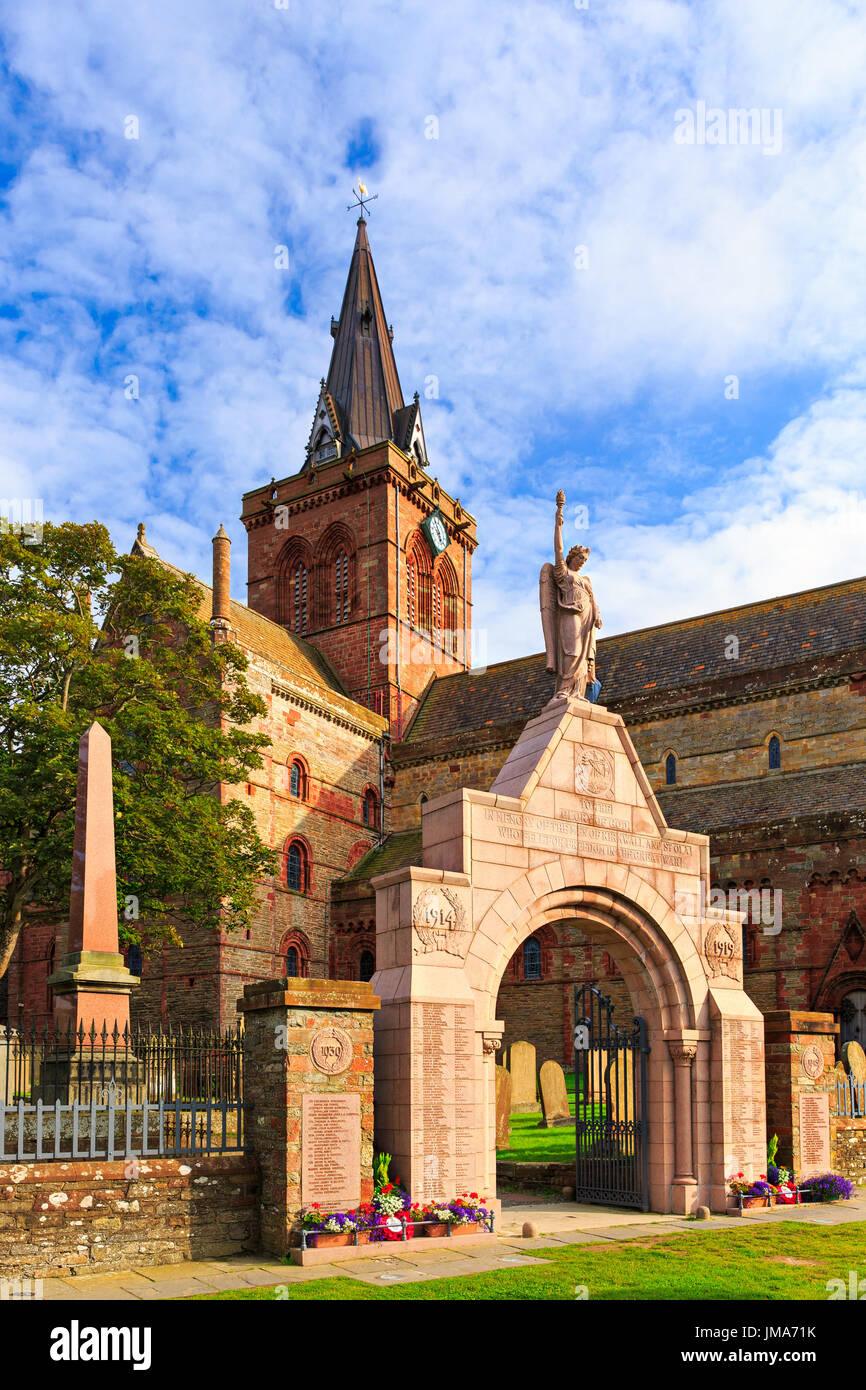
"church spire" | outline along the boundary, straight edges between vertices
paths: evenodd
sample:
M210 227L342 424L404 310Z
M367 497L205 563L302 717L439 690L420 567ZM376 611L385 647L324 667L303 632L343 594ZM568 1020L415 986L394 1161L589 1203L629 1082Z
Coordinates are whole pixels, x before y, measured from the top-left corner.
M405 433L404 403L392 347L393 332L387 324L368 239L364 215L358 218L357 232L339 319L330 322L334 344L328 374L321 393L310 440L311 460L366 447L390 439L403 445L396 435Z

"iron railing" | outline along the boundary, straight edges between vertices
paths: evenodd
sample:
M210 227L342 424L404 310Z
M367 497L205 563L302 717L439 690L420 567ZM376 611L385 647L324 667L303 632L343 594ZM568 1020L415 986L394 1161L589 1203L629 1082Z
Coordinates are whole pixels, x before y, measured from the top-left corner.
M238 1151L244 1149L243 1045L241 1033L194 1029L169 1032L147 1028L102 1029L81 1027L73 1029L0 1030L0 1162L122 1158Z
M861 1118L866 1118L866 1081L857 1081L851 1074L845 1077L837 1076L836 1087L836 1112L838 1117Z

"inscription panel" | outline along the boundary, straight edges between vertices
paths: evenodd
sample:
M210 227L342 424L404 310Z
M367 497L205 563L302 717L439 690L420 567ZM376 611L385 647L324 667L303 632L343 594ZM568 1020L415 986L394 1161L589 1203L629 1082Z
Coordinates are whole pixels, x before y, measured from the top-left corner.
M693 874L699 871L698 847L681 841L634 833L621 827L626 824L622 810L614 803L593 803L590 798L584 798L576 814L554 818L504 810L487 806L476 809L481 812L475 821L480 837L519 847L644 866L676 872Z
M413 1196L418 1200L441 1198L473 1181L475 1169L475 1134L477 1122L477 1102L474 1075L475 1051L474 1006L462 1005L415 1002L411 1006L413 1070L411 1080L412 1103L415 1120L412 1137Z
M722 1023L721 1034L724 1112L727 1118L725 1145L727 1172L747 1171L757 1165L756 1175L765 1168L765 1138L763 1020L729 1019Z
M804 1179L829 1171L831 1166L829 1108L829 1097L826 1093L816 1094L801 1094L799 1104L800 1166L800 1175Z
M305 1205L318 1203L327 1210L346 1210L358 1206L361 1196L361 1116L359 1095L314 1094L305 1093L302 1100L302 1200Z

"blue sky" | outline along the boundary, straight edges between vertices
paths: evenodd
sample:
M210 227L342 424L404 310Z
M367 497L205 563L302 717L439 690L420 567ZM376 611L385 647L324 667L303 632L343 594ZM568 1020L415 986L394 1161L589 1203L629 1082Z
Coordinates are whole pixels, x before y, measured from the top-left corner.
M540 649L536 572L550 552L554 495L565 487L571 534L593 548L589 566L609 633L861 574L866 520L864 93L866 14L862 2L603 0L523 0L519 3L295 0L150 0L146 6L82 0L73 7L36 1L0 8L0 498L41 497L50 518L101 519L126 549L140 519L164 557L206 576L212 535L222 521L232 534L234 596L245 598L245 535L238 521L241 492L300 467L352 246L351 186L360 175L376 193L369 230L405 396L420 390L432 471L479 519L473 598L489 661ZM757 107L775 121L776 148L732 140L687 144L676 141L677 113ZM277 245L289 247L289 269L275 268ZM589 529L576 531L577 506L588 509Z

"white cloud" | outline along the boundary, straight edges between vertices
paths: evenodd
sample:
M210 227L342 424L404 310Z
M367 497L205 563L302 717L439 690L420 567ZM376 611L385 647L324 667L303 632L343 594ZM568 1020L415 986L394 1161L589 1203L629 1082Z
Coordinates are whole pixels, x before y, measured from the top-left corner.
M843 387L783 428L766 455L749 459L718 484L685 496L681 514L673 521L654 524L614 524L566 534L566 544L589 543L592 551L588 567L603 616L605 636L863 575L866 530L866 392ZM491 509L493 535L489 537L488 559L474 590L476 621L487 629L488 649L502 659L541 649L541 634L534 586L541 563L552 558L553 500L534 498L520 504ZM532 539L531 546L516 543L515 538ZM517 606L505 606L516 593Z
M208 574L211 535L222 520L235 536L234 592L244 595L240 493L299 465L340 299L353 227L343 210L356 169L342 169L346 140L364 115L381 143L371 237L406 396L435 372L443 398L423 407L434 471L479 517L475 619L491 632L491 658L536 648L534 572L548 550L554 480L536 473L548 441L573 495L609 466L582 446L592 430L635 442L592 552L610 631L825 581L858 569L855 551L833 537L864 454L856 363L865 313L862 112L866 41L862 7L837 0L762 0L761 6L645 0L579 11L565 1L501 3L391 3L238 6L233 0L154 0L145 9L89 0L64 9L37 0L6 18L10 64L32 91L19 122L32 151L7 197L0 277L4 298L19 297L20 319L0 321L0 495L44 495L47 514L104 518L125 547L139 518L167 557ZM732 371L753 401L790 377L810 381L813 402L770 447L747 440L715 487L678 498L674 480L705 477L708 413ZM783 110L783 152L674 144L674 112L697 101ZM635 460L674 498L664 519L648 518ZM274 270L273 247L290 245L291 271ZM141 376L140 401L122 395L127 372ZM123 139L123 119L138 114L140 139ZM832 464L835 492L821 501L823 470ZM589 269L574 269L575 245L589 246ZM439 115L439 140L424 139L427 115ZM520 619L502 605L524 590ZM755 517L759 495L771 515Z

